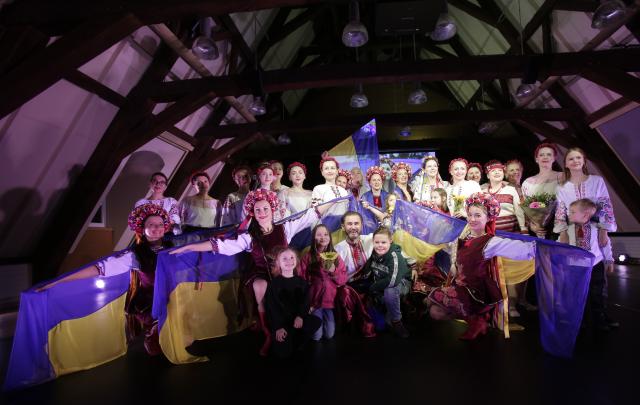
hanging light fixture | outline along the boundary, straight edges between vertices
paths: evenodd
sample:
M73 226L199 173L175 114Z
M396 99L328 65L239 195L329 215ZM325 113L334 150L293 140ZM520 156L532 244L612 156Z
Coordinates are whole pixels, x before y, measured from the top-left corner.
M430 38L435 41L445 41L451 39L457 32L457 27L455 23L448 13L448 6L445 1L445 8L443 13L441 13L432 32L430 34Z
M626 15L626 8L624 3L619 0L603 0L594 13L592 19L591 27L594 29L601 29L612 25L623 19Z
M499 123L494 121L487 121L481 123L478 128L478 132L481 134L486 135L494 133L498 128L499 127Z
M263 101L261 96L255 96L252 102L249 107L249 111L255 116L260 116L266 114L266 107L264 101Z
M279 135L277 139L277 143L280 145L287 145L291 144L291 140L288 134L287 133L283 133Z
M527 98L528 97L536 90L536 86L534 84L526 83L523 81L518 87L515 94L516 98L521 99Z
M342 34L342 41L345 46L350 47L358 47L362 46L368 42L368 32L366 26L360 22L359 5L357 1L351 1L349 8L349 21L345 27Z
M427 102L427 96L425 91L421 87L420 81L416 83L416 88L409 94L408 99L408 104L413 105L419 105L423 104ZM413 36L413 45L414 61L417 61L416 47L415 38L415 33Z
M350 103L351 108L363 108L367 107L369 103L366 95L363 91L363 87L361 83L356 86L356 92L351 96Z
M410 126L405 126L399 131L399 135L403 137L408 137L412 135L411 128Z
M200 19L198 23L200 34L194 41L192 45L192 51L199 59L206 60L214 60L220 57L219 49L211 37L213 21L210 17Z

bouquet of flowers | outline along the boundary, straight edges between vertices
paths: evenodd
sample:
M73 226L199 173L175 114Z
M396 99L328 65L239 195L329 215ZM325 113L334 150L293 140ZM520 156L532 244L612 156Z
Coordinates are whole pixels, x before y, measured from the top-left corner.
M461 212L464 210L465 204L467 197L462 195L458 195L458 196L455 195L451 198L453 198L454 208L453 212Z
M544 193L540 193L527 197L521 204L522 208L526 216L530 222L536 225L540 228L543 228L548 225L555 211L556 202L556 198L554 194Z
M334 264L338 256L338 252L324 252L319 254L322 260L322 268L326 269L330 269L332 264Z

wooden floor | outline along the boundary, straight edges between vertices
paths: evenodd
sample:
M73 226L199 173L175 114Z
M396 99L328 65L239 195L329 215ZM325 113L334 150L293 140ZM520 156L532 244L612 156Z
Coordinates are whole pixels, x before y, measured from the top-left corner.
M605 334L595 334L588 330L580 335L574 360L562 360L546 355L539 344L536 314L528 314L521 319L527 330L513 333L512 339L505 340L496 330L476 342L461 342L456 337L466 328L462 323L425 321L410 326L411 337L404 341L387 334L372 339L366 339L342 330L333 340L311 345L291 361L281 362L257 357L257 336L249 332L195 345L191 350L211 356L211 362L176 366L160 358L147 358L140 344L132 346L128 355L98 368L65 376L51 382L19 392L1 394L0 403L16 404L143 403L243 403L310 404L346 403L429 404L435 403L448 404L640 404L640 266L617 266L615 274L610 277L610 315L621 322L621 328ZM5 367L10 341L1 342L2 367Z

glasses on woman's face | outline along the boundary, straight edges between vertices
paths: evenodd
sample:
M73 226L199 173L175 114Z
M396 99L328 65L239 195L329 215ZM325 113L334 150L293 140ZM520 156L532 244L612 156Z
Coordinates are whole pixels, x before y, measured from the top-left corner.
M156 185L165 185L168 183L164 180L153 180L152 179L151 184Z

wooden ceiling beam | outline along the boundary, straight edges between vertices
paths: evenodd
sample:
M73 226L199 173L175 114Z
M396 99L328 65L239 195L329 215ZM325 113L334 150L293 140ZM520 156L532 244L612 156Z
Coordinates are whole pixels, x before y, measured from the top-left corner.
M640 71L640 49L629 48L602 51L567 53L547 55L495 55L463 57L454 60L440 59L412 62L364 64L351 64L318 66L313 68L272 70L263 72L263 89L268 93L309 88L315 88L349 86L354 83L373 84L415 81L482 80L521 77L526 65L532 61L537 65L540 77L572 75L579 74L587 63L607 63L626 71ZM148 95L158 102L167 102L204 87L222 96L238 96L252 93L256 78L251 75L209 77L160 83L153 86Z
M0 119L13 111L61 79L67 74L88 62L141 26L141 21L131 14L104 17L87 22L68 34L62 37L39 52L35 53L28 58L0 77L0 88L2 92L0 99Z
M599 5L599 3L597 0L559 0L556 4L555 9L565 11L586 12L593 13Z
M463 11L471 16L494 27L497 22L495 18L482 8L466 0L448 0L449 4Z
M376 119L377 126L430 125L465 123L472 123L486 121L508 121L522 119L527 119L547 121L566 121L576 118L575 112L570 109L521 109L517 110L495 110L463 111L459 110L410 113L378 114L338 117L324 117L314 120L303 120L269 121L253 123L218 126L203 126L198 132L199 136L205 136L219 139L250 135L255 132L260 132L264 134L283 132L297 133L339 129L347 130L360 127L373 118Z

